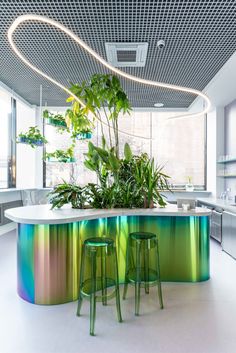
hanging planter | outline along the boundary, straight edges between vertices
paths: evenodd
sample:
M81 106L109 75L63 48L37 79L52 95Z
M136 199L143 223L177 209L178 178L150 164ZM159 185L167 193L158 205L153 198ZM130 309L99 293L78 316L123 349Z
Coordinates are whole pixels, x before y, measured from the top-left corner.
M66 150L56 150L53 152L49 153L45 153L45 158L44 158L47 162L51 162L70 163L75 163L76 161L73 154L74 154L74 152L73 147L71 147Z
M76 161L77 160L73 157L65 158L63 158L48 157L46 158L47 162L62 163L75 163Z
M43 114L43 118L44 118L47 125L49 125L61 128L67 128L67 124L64 116L60 114L55 114L51 113L47 110L44 110Z
M76 135L76 139L79 140L91 139L92 137L92 133L90 132L82 132Z
M94 124L88 119L87 114L83 108L77 106L73 109L67 109L66 114L66 121L68 122L68 126L70 126L71 132L71 137L73 142L75 142L75 140L84 140L91 139L92 137L92 132L94 128ZM68 102L71 101L70 97L68 101Z
M44 142L43 144L43 141L38 140L34 140L26 137L20 137L17 139L17 143L27 144L30 145L39 146L43 146Z
M42 146L47 143L47 141L43 135L41 135L40 131L37 126L33 127L30 127L28 132L24 133L20 133L17 138L17 143L20 143L29 145L33 148L40 146Z
M45 121L47 125L58 127L67 128L67 126L66 122L62 120L58 120L54 118L50 118L52 117L48 118L45 118Z

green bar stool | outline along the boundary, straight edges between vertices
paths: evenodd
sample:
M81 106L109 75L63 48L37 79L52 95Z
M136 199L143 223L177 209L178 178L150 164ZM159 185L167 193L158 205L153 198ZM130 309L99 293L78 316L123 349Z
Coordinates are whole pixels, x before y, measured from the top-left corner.
M93 238L90 238L84 241L82 248L80 276L80 284L77 313L78 317L80 314L83 298L90 300L90 335L94 336L94 332L96 312L96 302L101 301L103 305L107 305L107 300L116 297L116 304L118 321L122 323L122 319L120 305L119 282L117 257L115 243L112 239L103 237L97 237Z
M153 286L157 285L158 289L158 294L159 298L160 308L163 309L163 303L161 286L160 271L159 257L158 240L156 235L152 233L146 232L134 232L129 234L127 246L126 259L126 268L124 289L123 296L125 300L127 292L129 283L135 286L135 315L139 315L140 303L140 291L141 287L145 287L145 293L148 294L149 292L149 286Z

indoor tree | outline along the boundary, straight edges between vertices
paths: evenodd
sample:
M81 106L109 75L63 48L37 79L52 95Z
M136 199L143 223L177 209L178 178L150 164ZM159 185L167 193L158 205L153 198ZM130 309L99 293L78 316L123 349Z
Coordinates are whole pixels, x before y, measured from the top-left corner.
M83 82L82 84L71 84L70 90L85 103L84 114L92 113L95 118L100 122L102 135L105 138L102 114L104 115L106 124L108 128L108 143L110 148L114 147L116 157L119 158L119 130L118 121L120 114L130 113L131 109L130 103L126 94L123 89L119 80L116 76L108 74L96 74L91 77L90 83ZM67 99L68 102L73 102L73 109L81 109L80 105L72 96ZM114 139L114 145L112 144Z

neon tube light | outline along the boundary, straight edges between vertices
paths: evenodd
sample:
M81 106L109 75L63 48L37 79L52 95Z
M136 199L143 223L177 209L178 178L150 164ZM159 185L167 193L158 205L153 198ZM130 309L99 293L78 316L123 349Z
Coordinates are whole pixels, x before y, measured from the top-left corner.
M116 68L111 65L105 60L82 40L74 33L66 27L60 23L44 16L36 15L32 14L28 14L17 17L9 28L7 33L9 42L12 48L18 57L28 66L33 70L66 92L70 95L73 96L76 101L81 104L82 107L86 107L84 103L66 87L39 69L30 63L22 53L18 49L13 40L13 34L19 25L24 22L29 21L36 21L48 24L53 26L65 33L95 58L99 62L114 73L129 80L139 83L152 86L159 87L181 92L193 94L203 98L205 103L205 107L202 111L195 113L188 114L175 117L175 118L182 117L196 117L205 114L209 111L211 104L210 100L207 95L198 90L190 88L169 84L164 83L156 81L148 80L131 75ZM129 136L141 138L145 139L149 139L142 136L133 135L119 130L122 133ZM108 125L103 122L105 125Z

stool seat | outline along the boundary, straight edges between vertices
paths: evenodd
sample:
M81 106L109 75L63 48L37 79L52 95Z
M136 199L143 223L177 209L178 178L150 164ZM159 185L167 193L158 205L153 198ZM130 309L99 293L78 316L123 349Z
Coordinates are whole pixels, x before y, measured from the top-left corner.
M135 240L141 240L154 239L156 238L156 234L148 232L133 232L129 234L130 237Z
M88 238L88 239L84 241L84 245L89 246L103 247L106 246L114 246L114 240L110 238L100 237L96 237L92 238Z

